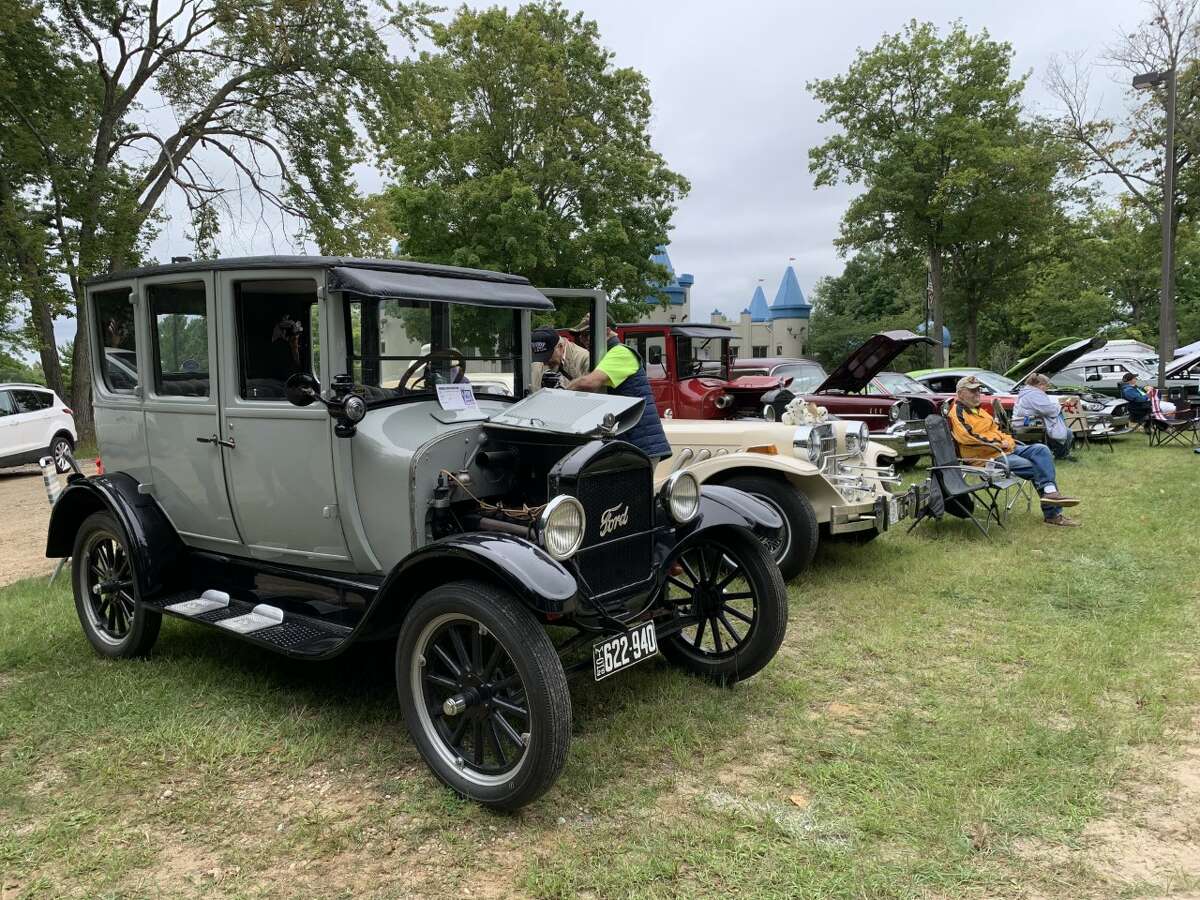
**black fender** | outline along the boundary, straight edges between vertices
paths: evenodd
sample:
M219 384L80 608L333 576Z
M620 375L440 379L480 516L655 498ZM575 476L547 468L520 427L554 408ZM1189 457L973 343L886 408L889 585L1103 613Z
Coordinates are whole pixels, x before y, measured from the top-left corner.
M774 509L756 498L738 489L722 485L704 484L701 488L700 512L694 520L677 530L676 537L679 544L695 535L712 528L736 526L748 529L758 537L770 537L783 526L783 522Z
M759 403L763 406L768 406L772 407L775 413L775 421L779 421L788 404L794 399L795 395L792 391L785 387L782 387L770 390L761 395Z
M150 596L172 587L183 574L178 564L184 554L184 545L163 510L153 498L138 491L138 481L124 472L89 477L73 476L52 508L45 555L50 558L65 558L71 556L78 530L87 517L98 511L109 511L121 527L133 561L139 596Z
M578 588L574 575L537 545L521 537L499 533L484 532L453 535L420 548L399 562L386 577L366 618L360 626L360 634L381 635L398 624L414 601L437 585L465 577L497 582L510 590L536 614L553 619L574 609Z

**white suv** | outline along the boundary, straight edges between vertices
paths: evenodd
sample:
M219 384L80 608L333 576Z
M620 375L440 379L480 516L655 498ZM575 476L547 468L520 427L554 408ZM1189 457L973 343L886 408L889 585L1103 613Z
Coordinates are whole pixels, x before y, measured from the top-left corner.
M75 448L76 432L72 412L54 392L43 386L32 384L0 383L0 467L14 466L26 463L36 463L42 456L51 455L59 472L69 472L68 454Z

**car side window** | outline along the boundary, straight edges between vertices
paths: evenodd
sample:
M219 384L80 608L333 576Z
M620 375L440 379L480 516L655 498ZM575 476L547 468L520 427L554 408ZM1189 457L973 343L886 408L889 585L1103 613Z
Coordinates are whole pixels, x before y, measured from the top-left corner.
M130 288L96 292L93 301L93 319L101 355L97 365L105 387L113 393L133 393L138 385L138 373L136 336L134 324L134 308L130 301Z
M210 372L205 284L201 281L175 284L149 286L148 294L156 362L154 370L155 390L160 397L209 397Z
M317 373L318 369L318 326L317 283L311 280L295 279L291 280L260 280L239 282L235 287L239 349L239 372L240 396L245 399L286 402L285 387L288 378L295 373Z
M16 405L8 391L0 391L0 417L16 414L17 410Z
M41 391L14 389L11 393L17 407L17 411L23 413L29 413L41 411L49 408L52 404L52 398L50 394Z

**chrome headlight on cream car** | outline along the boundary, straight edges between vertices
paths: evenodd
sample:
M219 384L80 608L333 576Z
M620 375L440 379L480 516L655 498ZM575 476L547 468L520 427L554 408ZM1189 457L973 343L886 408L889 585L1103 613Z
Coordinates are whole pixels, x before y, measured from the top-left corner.
M846 452L850 455L859 455L865 451L869 438L869 428L865 422L849 423L845 436Z
M579 549L585 534L585 514L583 506L576 498L564 494L554 498L546 505L538 519L537 531L541 544L550 556L559 561L568 559Z
M826 454L836 450L837 439L833 423L823 422L816 424L797 426L793 434L793 452L796 457L802 459L819 466Z
M693 520L699 512L700 500L700 488L698 480L691 472L682 469L672 474L663 485L659 493L660 499L672 520L681 525Z

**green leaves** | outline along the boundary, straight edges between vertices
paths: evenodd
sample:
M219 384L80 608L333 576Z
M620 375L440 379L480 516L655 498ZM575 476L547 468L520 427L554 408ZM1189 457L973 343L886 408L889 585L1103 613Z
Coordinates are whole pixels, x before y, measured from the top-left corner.
M453 19L432 29L434 49L398 64L382 116L373 129L396 181L384 195L402 254L419 259L500 269L526 275L538 285L600 287L627 301L639 302L665 274L648 259L667 239L671 214L689 186L649 145L650 96L644 77L634 70L614 67L611 54L600 45L596 24L551 3L524 5L511 14L504 9L459 10Z

